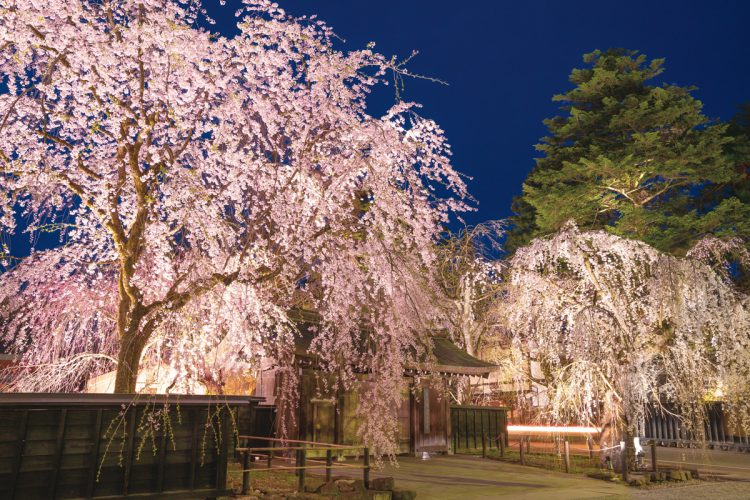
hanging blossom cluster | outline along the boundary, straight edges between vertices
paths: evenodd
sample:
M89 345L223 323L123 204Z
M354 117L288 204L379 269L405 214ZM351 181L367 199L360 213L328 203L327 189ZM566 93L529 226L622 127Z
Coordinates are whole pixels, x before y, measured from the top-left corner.
M502 252L501 240L505 231L504 221L488 221L472 227L467 227L458 232L446 235L438 246L438 259L432 270L435 277L434 284L430 283L435 295L434 300L440 307L441 323L454 343L471 355L495 361L495 332L498 321L494 305L504 290L502 262L496 259ZM451 385L451 395L458 403L473 403L475 397L470 377L458 377Z
M649 409L673 409L684 417L686 426L700 438L703 431L702 421L705 399L719 395L736 419L747 427L750 410L747 403L750 392L750 304L746 296L738 292L711 267L691 258L680 259L664 254L641 242L625 239L601 231L581 232L570 222L561 231L519 250L509 263L508 297L501 304L519 369L516 375L522 385L536 384L546 390L541 399L547 418L557 422L578 422L609 427L613 433L634 432Z
M701 239L688 251L686 256L705 263L709 265L716 270L728 281L732 280L733 270L746 273L750 268L750 252L742 239L738 237L723 238L719 238L713 235L707 235Z
M497 300L502 290L502 267L496 257L502 252L501 240L505 232L504 221L488 221L472 227L468 227L443 239L438 248L438 261L434 267L435 279L439 291L436 298L438 302L442 300L444 323L452 336L452 340L470 354L478 356L496 320L493 314L492 304Z
M61 243L17 261L6 260L0 280L1 341L21 354L26 366L52 365L102 367L80 361L86 355L116 359L116 391L132 392L140 364L166 362L176 370L175 391L206 380L217 383L233 373L242 373L262 355L288 361L295 328L287 313L296 306L318 310L322 320L313 347L325 365L347 376L367 370L379 384L381 407L364 408L374 423L398 405L403 365L421 343L420 332L432 315L419 271L434 263L434 242L451 212L465 210L466 187L450 163L450 148L439 125L416 114L416 104L399 102L380 118L367 114L366 98L375 85L387 84L391 72L406 74L403 66L367 48L344 53L334 48L332 29L314 18L292 18L275 4L262 0L245 0L237 13L239 33L231 38L201 27L206 18L200 3L173 0L31 1L0 0L0 72L5 89L0 95L0 229L3 233L53 231ZM389 449L376 424L362 430L382 451ZM92 373L69 374L71 390ZM370 330L366 349L360 343L363 323Z

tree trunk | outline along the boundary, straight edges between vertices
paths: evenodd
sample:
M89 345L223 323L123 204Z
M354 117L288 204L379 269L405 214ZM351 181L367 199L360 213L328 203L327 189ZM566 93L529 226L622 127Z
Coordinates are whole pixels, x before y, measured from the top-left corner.
M619 420L614 415L618 412L610 408L605 408L600 418L600 425L601 431L599 437L600 452L599 456L602 466L616 470L620 462L620 450L619 445L622 438L622 431Z
M146 344L139 340L137 335L129 334L122 338L119 352L114 391L116 393L135 393L141 355Z
M602 430L600 434L600 462L604 467L616 470L620 463L620 453L619 444L621 440L621 434L617 428L612 426L609 422L602 426Z
M622 473L623 458L628 462L628 467L631 472L635 469L636 461L633 438L637 433L628 427L627 424L613 425L609 422L602 426L602 431L600 435L600 447L603 451L600 452L600 462L606 467L611 466L614 471L618 473ZM626 445L627 456L624 458L619 444L624 441Z
M464 376L458 378L457 385L457 399L459 404L464 405L471 405L473 401L473 390L469 376Z

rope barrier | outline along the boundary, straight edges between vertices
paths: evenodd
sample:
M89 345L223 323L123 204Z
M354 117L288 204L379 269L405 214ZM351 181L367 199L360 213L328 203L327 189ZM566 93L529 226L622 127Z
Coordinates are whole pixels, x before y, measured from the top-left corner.
M603 448L601 448L597 451L605 451L615 449L621 449L621 447L618 443L617 445L609 447Z

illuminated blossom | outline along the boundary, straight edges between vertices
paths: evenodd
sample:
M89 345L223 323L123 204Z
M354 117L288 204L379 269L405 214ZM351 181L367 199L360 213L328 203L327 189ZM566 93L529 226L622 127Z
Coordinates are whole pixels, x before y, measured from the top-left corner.
M508 298L499 305L512 337L518 380L525 388L531 383L542 390L538 401L546 417L560 423L572 422L605 427L611 443L625 433L635 433L649 409L666 404L682 413L685 426L699 439L702 435L703 402L716 388L722 388L723 400L734 417L748 427L750 383L750 302L709 266L691 258L678 258L664 254L641 242L618 237L602 231L581 232L570 222L560 232L519 249L509 264Z
M87 353L117 358L116 391L133 392L139 363L167 361L180 375L174 385L187 391L194 380L216 380L246 370L262 355L287 360L294 333L287 311L300 306L318 310L324 322L312 347L331 370L338 366L345 379L361 368L380 380L381 407L396 408L405 358L416 349L418 332L431 315L416 274L433 263L435 239L452 211L464 210L465 185L449 162L450 150L440 126L416 114L416 104L398 102L380 119L366 113L366 96L392 72L406 74L401 65L368 49L344 52L333 47L331 29L316 19L291 17L270 1L245 1L237 14L239 34L230 38L200 27L206 18L199 1L151 0L17 2L0 0L0 73L8 90L0 96L0 229L7 234L23 228L16 222L23 217L30 232L53 231L60 235L60 246L35 252L18 263L11 261L0 279L3 340L23 354L26 365L52 364ZM361 324L370 325L372 348L363 349L358 343ZM388 446L374 425L362 431L383 450ZM68 389L78 387L88 373L71 376Z

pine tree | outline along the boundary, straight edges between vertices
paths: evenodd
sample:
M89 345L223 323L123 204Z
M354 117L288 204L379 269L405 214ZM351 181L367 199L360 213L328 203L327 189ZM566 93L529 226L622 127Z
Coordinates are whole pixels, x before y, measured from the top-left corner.
M750 204L750 101L739 106L739 112L729 121L728 133L734 140L729 149L730 158L734 165L736 175L730 186L731 194L746 204Z
M550 132L536 148L543 153L525 182L522 196L515 200L516 215L509 239L511 249L524 245L535 237L554 232L571 219L584 229L606 229L615 234L644 241L663 251L681 254L705 234L750 234L750 210L746 200L734 196L730 187L738 180L737 157L746 154L747 148L733 147L740 143L727 132L728 125L711 122L702 112L702 103L691 95L692 87L652 83L663 71L663 59L649 60L644 54L622 49L611 49L605 52L595 51L584 56L586 67L573 70L569 80L575 88L552 99L561 103L564 114L544 121Z

